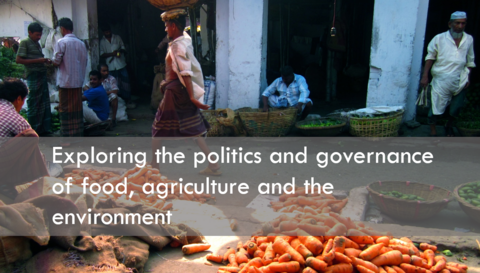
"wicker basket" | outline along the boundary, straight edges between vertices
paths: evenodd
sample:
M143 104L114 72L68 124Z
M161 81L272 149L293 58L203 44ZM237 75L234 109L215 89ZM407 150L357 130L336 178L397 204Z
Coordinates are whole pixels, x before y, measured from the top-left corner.
M458 130L462 136L467 137L480 136L480 129L468 129L463 126L465 126L464 123L469 123L467 122L458 122L456 126Z
M191 6L192 6L199 1L197 0L148 0L149 3L158 8L162 10L169 10L179 8L183 8Z
M292 107L293 108L281 108L283 109L270 108L268 112L263 112L262 109L250 109L252 110L244 109L240 110L239 113L242 123L248 135L255 137L278 137L287 135L292 128L296 120L297 114L297 109Z
M480 208L477 207L467 202L462 198L460 197L458 193L459 189L468 184L470 184L470 182L457 186L454 190L454 195L458 202L459 202L460 206L462 209L471 219L480 224Z
M313 121L311 120L305 120L296 123L295 126L301 133L307 136L335 136L341 133L346 124L347 123L343 121L341 124L327 127L308 127L306 128L301 126L309 123ZM314 120L315 121L319 120L320 121L326 121L330 119L328 118L323 118Z
M364 137L372 137L376 138L389 137L394 137L398 136L398 132L401 124L404 112L402 109L394 114L383 118L364 118L350 117L349 121L350 125L350 133L355 136Z
M225 118L227 115L226 110L220 109L218 110L205 110L201 112L205 119L207 120L211 127L207 134L208 137L223 137L231 135L233 133L233 129L227 126L226 126L219 121L220 118Z
M435 215L441 210L446 207L451 200L450 194L451 192L442 188L419 183L400 181L383 181L373 183L367 186L367 190L368 190L372 199L382 212L396 219L408 221L422 220L427 219ZM381 191L397 191L406 194L413 194L425 199L427 201L420 201L406 200L384 195L379 192Z

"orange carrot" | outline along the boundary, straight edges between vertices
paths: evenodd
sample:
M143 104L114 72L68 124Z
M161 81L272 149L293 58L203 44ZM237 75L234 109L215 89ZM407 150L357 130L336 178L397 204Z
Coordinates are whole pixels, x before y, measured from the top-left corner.
M392 266L392 267L396 272L397 273L405 273L405 271L398 266L394 266L396 265Z
M230 254L235 254L235 250L232 248L231 248L227 250L223 256L223 260L224 262L228 261L228 258Z
M424 251L428 249L429 249L435 252L437 249L437 247L429 244L427 243L421 243L419 247L420 249Z
M246 265L238 272L241 273L245 273L250 271L248 270L252 267L258 268L262 266L263 266L262 259L257 257L257 258L252 259L246 263Z
M340 211L344 208L348 201L348 198L344 199L341 202L330 205L330 209L331 208L333 212L342 212Z
M345 248L348 248L359 249L359 245L353 241L346 237L342 236L345 240Z
M352 259L352 264L356 266L361 265L375 272L375 273L379 273L379 268L375 265L372 263L368 261L365 261L361 259L353 257L350 257L351 261Z
M415 253L413 249L410 248L412 247L401 245L395 244L391 244L389 247L395 250L402 252L402 254L410 255L415 255Z
M263 257L265 254L265 252L259 249L257 249L254 253L253 257L258 257L263 258Z
M306 266L310 267L318 271L325 271L328 266L329 265L325 262L319 259L317 259L313 257L308 257L306 261Z
M397 273L396 270L389 266L383 266L385 269L387 273Z
M446 266L446 261L444 257L442 256L439 256L435 257L435 259L436 262L434 266L432 266L430 270L434 272L438 272L444 270Z
M443 269L438 273L452 273L447 269Z
M351 229L347 231L347 234L348 238L358 244L373 244L374 242L373 238L370 236L366 234L355 229Z
M299 253L294 249L285 241L281 239L274 242L273 246L273 250L277 253L281 255L285 253L289 253L292 257L292 260L297 262L302 265L305 264L305 260L301 254Z
M256 243L252 242L249 242L247 245L247 252L250 256L254 256L253 255L258 248Z
M268 266L271 271L278 272L292 272L294 273L300 271L300 263L296 261L289 261L291 262L280 263L276 262L272 263Z
M383 243L385 247L388 247L389 246L390 238L386 236L381 236L383 237L380 237L377 239L376 240L377 245L379 243Z
M404 273L426 273L426 269L421 267L416 266L408 264L402 263L401 265L400 263L400 268L406 272Z
M389 247L385 247L384 245L384 247L380 249L379 254L379 255L384 254L393 250L395 249Z
M273 262L273 261L275 257L275 253L273 249L273 245L271 242L267 247L265 251L265 255L263 256L262 261L264 265L268 265Z
M294 221L284 221L279 224L280 231L288 231L293 230L297 228L298 223Z
M371 261L371 262L377 266L388 265L398 265L402 263L403 261L403 257L401 252L397 250L394 250L387 253L378 256Z
M223 261L223 256L220 255L208 254L206 257L207 260L212 261L218 263L222 263Z
M403 263L405 263L410 264L412 261L411 256L405 254L401 255L403 256Z
M357 268L357 270L361 273L373 273L375 272L371 270L364 267L360 265L359 265L355 267Z
M333 239L328 239L328 240L323 250L322 256L323 255L325 255L331 251L333 247Z
M432 266L428 265L427 261L415 255L412 255L411 258L411 264L415 265L416 266L422 267L426 269L430 269L431 267Z
M305 268L302 272L303 273L319 273L317 271L309 267Z
M339 263L350 263L348 264L352 263L352 260L348 257L342 253L338 252L335 252L335 256L334 260L338 262Z
M300 231L297 231L298 238L303 245L314 255L319 255L322 251L324 246L323 245L321 241L315 237L302 230L298 230Z
M447 269L452 273L461 273L462 271L458 268L452 266L446 265L445 269L446 268Z
M282 263L290 261L292 257L291 256L290 254L286 253L282 255L281 255L278 260L279 263Z
M449 262L445 265L455 267L460 269L467 270L468 268L468 266L466 265L453 262Z
M298 224L298 228L299 228L314 236L322 236L326 234L329 229L328 227L320 225L304 224Z
M236 261L236 255L234 254L230 254L228 257L229 264L233 267L237 267L239 266L237 262Z
M308 259L306 258L310 257L314 256L310 250L304 245L302 244L298 244L296 248L293 248L305 258L303 259Z
M336 236L333 243L333 248L335 252L342 253L343 255L345 248L345 240L343 236Z
M236 273L240 271L240 268L236 267L228 266L230 267L219 267L218 269L224 272L229 272Z
M379 243L369 247L365 250L360 253L359 258L369 261L380 255L379 253L380 249L384 247L384 245L383 243Z
M248 270L248 273L261 273L261 271L257 268L254 266L250 266Z
M353 268L352 264L338 264L334 265L327 267L326 272L331 273L353 273Z
M209 244L192 244L188 245L184 245L182 248L182 252L186 255L188 255L204 251L209 249L212 246Z
M358 249L350 248L346 248L344 252L347 257L359 257L359 256L362 251Z
M259 246L263 244L264 243L268 243L268 241L267 237L263 236L261 237L256 238L256 242L258 246L259 244Z
M379 268L379 273L387 273L387 271L382 267Z
M325 234L328 236L341 236L346 234L347 230L346 226L340 222L333 227Z
M431 268L435 263L435 259L434 261L435 255L434 251L430 250L432 249L428 249L424 251L425 257L427 261L427 263Z

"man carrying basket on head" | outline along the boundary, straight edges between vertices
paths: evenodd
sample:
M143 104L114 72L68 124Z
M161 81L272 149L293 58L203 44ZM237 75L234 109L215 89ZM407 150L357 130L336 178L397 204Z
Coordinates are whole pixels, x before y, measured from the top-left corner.
M204 83L201 67L194 55L191 37L184 31L186 23L186 11L183 9L175 9L166 12L161 15L162 19L165 23L167 35L172 42L170 42L165 64L165 78L160 87L164 97L159 106L152 128L152 166L158 166L159 162L156 161L155 153L161 146L160 138L177 138L194 137L199 147L206 156L210 155L210 151L203 136L205 136L210 126L201 113L200 109L206 110L210 107L202 103L204 91ZM221 175L220 168L218 164L209 163L208 167L199 173L206 175Z

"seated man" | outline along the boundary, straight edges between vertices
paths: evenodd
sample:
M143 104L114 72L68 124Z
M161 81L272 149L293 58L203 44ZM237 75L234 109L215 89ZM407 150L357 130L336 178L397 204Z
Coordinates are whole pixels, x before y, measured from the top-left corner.
M21 80L4 80L0 85L0 177L2 177L0 184L0 193L13 198L18 194L15 190L15 186L30 182L40 177L48 176L49 174L44 158L38 146L39 137L29 124L19 113L23 106L28 93L26 85Z
M100 72L96 70L90 72L89 76L90 78L90 84L91 88L83 92L82 99L84 101L83 106L83 114L84 118L87 123L94 124L102 122L108 120L109 116L109 99L107 93L102 85Z
M308 116L313 102L308 98L310 93L308 86L304 77L293 73L293 69L289 66L285 66L281 71L282 76L274 81L262 94L263 100L263 111L268 112L268 106L275 108L286 107L296 107L301 115L301 120L304 120Z
M111 110L111 117L112 123L110 127L112 130L116 125L116 119L118 107L118 101L119 103L118 94L119 90L116 79L113 76L109 75L108 65L104 64L99 65L101 75L102 77L101 82L102 80L102 85L106 91L109 101ZM90 83L87 83L84 88L84 92L85 91L91 88Z

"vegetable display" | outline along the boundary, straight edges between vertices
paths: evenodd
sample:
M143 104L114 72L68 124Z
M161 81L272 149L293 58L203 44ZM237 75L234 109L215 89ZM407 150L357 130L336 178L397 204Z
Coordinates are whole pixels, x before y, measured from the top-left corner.
M475 206L480 208L480 181L478 182L474 182L470 183L459 189L458 193L461 198L462 198L467 202Z
M314 215L321 214L319 213L340 212L344 208L348 201L348 197L342 200L337 200L332 195L310 194L305 194L305 187L300 187L295 189L295 194L285 194L280 196L278 201L271 201L270 204L271 207L274 211L284 213L310 213Z
M0 79L2 79L6 77L15 78L25 78L25 69L24 65L19 64L15 63L16 55L13 50L13 49L0 46Z
M380 193L384 195L393 197L406 200L423 201L425 201L425 199L416 195L410 194L404 194L397 191L392 191L388 192L384 191L380 191Z
M292 217L282 215L270 223L274 226L279 228L285 222L295 222L299 225L294 230L283 230L279 233L273 232L256 234L244 243L239 241L235 250L230 249L219 255L211 254L207 255L206 260L224 265L219 267L217 273L240 272L249 272L272 273L278 272L309 273L323 272L330 273L430 273L434 272L449 273L466 273L468 268L466 265L447 261L445 257L440 255L436 256L437 247L426 243L422 243L416 246L409 238L404 237L399 239L395 238L388 233L377 232L360 222L354 222L347 218L342 217L333 213L316 216L306 213ZM316 219L318 223L327 228L328 232L318 233L310 232L299 224L309 219ZM343 229L337 229L339 225L345 226ZM336 229L334 233L329 234L332 229Z
M342 124L343 122L338 120L332 119L328 119L326 120L314 120L309 122L309 123L301 125L298 127L305 128L326 127L334 126Z
M52 112L51 120L52 122L52 132L56 132L56 131L60 130L60 124L59 113L57 112Z

